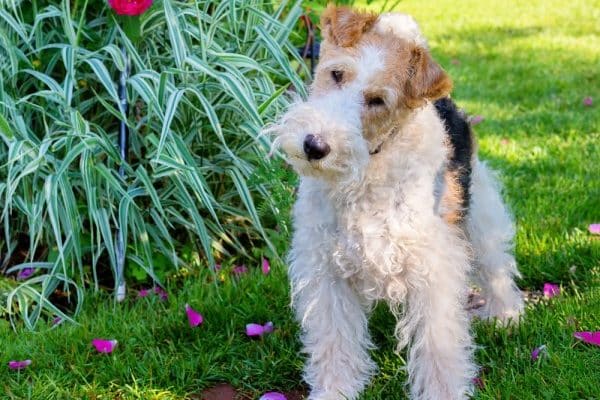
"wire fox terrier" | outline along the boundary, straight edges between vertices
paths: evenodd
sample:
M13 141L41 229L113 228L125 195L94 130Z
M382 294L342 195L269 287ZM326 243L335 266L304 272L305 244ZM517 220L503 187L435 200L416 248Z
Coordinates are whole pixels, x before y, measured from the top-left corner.
M274 145L282 148L288 161L301 177L294 212L294 231L289 260L293 307L303 332L301 337L307 358L304 377L311 388L309 400L356 399L377 367L368 354L373 347L368 330L368 315L375 302L385 300L397 319L398 351L408 345L407 366L411 399L444 400L463 399L472 393L477 368L473 360L473 344L466 305L471 277L481 288L485 304L478 313L505 322L517 320L524 306L513 278L519 275L512 252L513 224L492 172L476 156L470 127L448 96L453 82L433 59L415 21L407 15L392 13L378 16L330 5L320 19L323 36L320 60L308 100L294 104L271 130L277 135Z

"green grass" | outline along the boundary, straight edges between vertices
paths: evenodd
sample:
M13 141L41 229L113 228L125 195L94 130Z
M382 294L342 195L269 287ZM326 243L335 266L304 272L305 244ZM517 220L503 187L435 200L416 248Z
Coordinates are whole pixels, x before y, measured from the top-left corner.
M578 343L571 335L576 330L600 330L600 241L588 235L587 224L600 221L600 24L600 2L576 0L567 4L557 0L524 2L438 1L402 1L397 9L413 14L420 22L434 54L455 80L454 99L471 114L486 117L476 128L481 156L501 172L507 198L518 223L516 254L524 277L518 284L526 290L538 290L545 281L560 282L563 289L560 297L528 307L523 324L509 331L483 323L476 323L477 355L485 385L477 393L476 399L600 399L600 348ZM202 389L226 381L252 398L269 389L289 390L302 387L300 372L303 359L298 354L297 328L288 309L288 292L284 266L276 264L267 278L255 270L237 281L227 278L217 291L207 272L194 272L188 280L172 279L168 304L155 299L131 300L116 306L106 297L88 297L77 325L65 324L52 329L41 327L38 332L12 331L8 323L0 323L0 391L5 398L168 399L197 398ZM381 370L361 399L403 399L405 375L400 369L405 362L393 352L393 318L380 306L372 317L371 332L379 348L372 353ZM272 320L278 329L260 341L248 340L244 334L245 323ZM121 342L112 356L97 355L89 343L93 337L116 338ZM186 301L203 313L206 322L198 329L188 328L183 307ZM2 366L10 359L32 358L34 365L18 374ZM289 178L289 191L275 193L283 212L287 211L293 178ZM536 362L530 360L532 348L545 344L549 354ZM593 96L593 107L582 106L584 96ZM291 176L277 168L277 177ZM287 243L285 233L276 243Z

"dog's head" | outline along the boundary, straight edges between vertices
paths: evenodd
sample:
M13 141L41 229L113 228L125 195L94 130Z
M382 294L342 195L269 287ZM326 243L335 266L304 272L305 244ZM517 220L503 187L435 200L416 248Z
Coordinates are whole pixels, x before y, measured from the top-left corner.
M411 17L401 14L384 14L380 16L353 11L349 8L329 5L321 17L322 41L320 58L308 101L294 104L273 129L278 135L275 143L283 148L289 162L299 174L339 180L342 176L349 180L368 164L370 156L378 152L383 143L414 111L427 103L447 95L452 87L451 80L432 58L416 23Z

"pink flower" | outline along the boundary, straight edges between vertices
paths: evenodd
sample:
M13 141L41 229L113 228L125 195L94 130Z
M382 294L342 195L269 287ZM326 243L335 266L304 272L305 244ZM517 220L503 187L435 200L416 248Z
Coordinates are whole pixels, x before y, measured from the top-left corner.
M593 101L592 97L588 96L583 99L583 105L586 106L591 107L593 103Z
M158 295L159 295L160 299L164 301L168 300L168 294L164 289L159 286L158 286L154 288L154 293Z
M484 119L484 117L480 115L476 115L472 117L471 117L469 122L471 126L481 123Z
M9 361L8 363L8 367L13 370L21 370L27 367L27 366L31 365L32 361L29 359L25 360L19 361Z
M92 344L96 349L98 352L103 353L112 353L115 348L116 348L118 341L114 339L113 340L109 340L96 338L92 340Z
M138 297L142 298L147 297L150 293L150 289L141 289L138 293Z
M251 323L246 325L246 332L247 336L253 337L258 336L262 336L264 333L264 327L259 324Z
M252 323L246 325L246 332L247 336L252 337L258 337L263 335L267 333L272 333L274 329L274 327L273 323L269 321L263 325Z
M546 298L551 298L559 295L560 293L560 289L559 285L550 283L545 283L543 287L543 293Z
M259 400L287 400L286 396L284 394L277 392L267 392L261 396Z
M589 331L585 331L583 332L576 332L574 333L574 337L587 343L592 344L599 346L600 346L600 331L591 332Z
M264 331L264 333L272 333L274 330L274 326L273 322L269 321L263 325Z
M600 223L593 223L595 224L590 224L588 228L589 232L592 234L600 235Z
M61 324L63 322L62 318L57 316L57 317L54 318L52 322L52 326L55 326Z
M152 0L108 0L110 7L113 8L118 15L122 15L135 16L143 14L152 4Z
M220 271L222 269L222 265L220 264L215 264L213 268L214 271Z
M193 309L190 305L186 303L185 308L188 320L189 323L191 327L196 327L201 324L202 324L203 320L203 318L201 314Z
M17 280L23 280L29 278L35 271L35 269L33 268L25 268L21 270L20 270L18 274L17 275Z
M262 258L262 272L264 275L268 275L270 271L270 266L269 262L267 258Z
M247 273L248 272L248 268L244 265L238 265L240 266L235 266L232 271L234 275L239 276L240 276Z
M541 346L536 348L532 351L531 356L532 361L536 361L539 357L541 353L545 353L546 349L546 346L544 345Z

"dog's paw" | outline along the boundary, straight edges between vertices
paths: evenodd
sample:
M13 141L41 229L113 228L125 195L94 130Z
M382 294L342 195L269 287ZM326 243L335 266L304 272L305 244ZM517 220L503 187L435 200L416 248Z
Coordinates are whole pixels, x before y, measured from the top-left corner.
M509 295L505 295L503 298L483 295L479 290L473 290L469 295L466 307L466 310L474 317L484 320L495 321L500 325L505 326L518 324L524 309L523 295L519 291L515 291Z
M518 325L520 321L520 318L523 313L523 302L519 300L507 304L503 302L494 301L487 299L485 305L475 311L475 315L484 320L495 321L501 326Z

